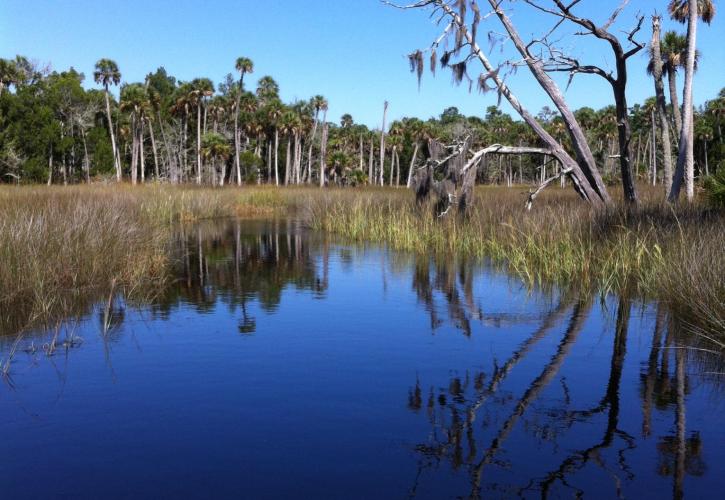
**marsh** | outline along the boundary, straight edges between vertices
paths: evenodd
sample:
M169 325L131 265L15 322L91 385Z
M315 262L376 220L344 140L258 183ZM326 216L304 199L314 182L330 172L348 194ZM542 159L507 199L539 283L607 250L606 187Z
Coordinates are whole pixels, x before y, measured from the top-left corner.
M279 218L256 220L223 219L173 226L169 242L173 274L148 302L127 303L122 297L85 302L53 327L28 331L17 346L10 375L0 387L0 410L5 460L0 461L2 492L9 497L154 495L283 497L300 494L321 497L355 497L566 496L579 493L599 495L706 497L724 485L719 469L725 436L720 420L724 408L721 357L708 354L659 304L613 295L602 297L567 288L525 286L523 281L483 262L462 257L443 259L391 250L383 245L352 243L310 230L297 219ZM3 336L0 345L3 359L15 345L14 336ZM49 355L46 347L54 336L59 346ZM47 464L39 481L38 461Z

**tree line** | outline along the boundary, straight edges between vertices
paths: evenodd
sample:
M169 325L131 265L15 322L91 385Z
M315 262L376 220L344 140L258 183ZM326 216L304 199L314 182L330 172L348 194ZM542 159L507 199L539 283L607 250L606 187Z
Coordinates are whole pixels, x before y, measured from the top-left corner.
M464 116L454 106L427 120L405 118L386 124L388 102L383 103L381 128L371 129L345 114L336 122L327 121L328 101L321 95L286 104L279 96L279 85L270 75L259 78L254 89L246 87L255 67L251 58L239 57L232 72L216 85L207 77L180 82L162 67L147 75L143 82L124 82L118 65L111 59L99 59L92 78L103 90L85 89L85 76L72 68L59 72L38 67L23 56L0 60L0 176L3 182L80 183L97 178L138 183L152 181L216 185L253 183L339 185L412 185L415 171L441 157L441 147L466 136L468 148L477 149L495 144L512 146L507 155L493 148L475 173L477 182L506 184L545 183L551 174L567 174L577 187L578 181L564 157L576 158L575 164L592 165L602 184L633 183L627 176L671 189L679 137L683 129L683 109L678 100L677 79L687 66L688 44L685 36L669 31L660 39L659 20L655 15L646 71L654 77L656 96L630 107L617 98L618 79L610 76L616 103L598 110L586 107L571 112L568 107L544 108L534 117L513 105L524 120L516 120L495 106L488 107L484 116ZM724 157L721 118L725 104L725 89L702 106L692 107L693 178L706 176L718 169ZM457 28L457 44L477 46L461 15L442 2ZM466 67L449 60L460 47L444 54L439 63L450 67L459 81L468 77ZM411 69L422 74L422 51L411 54ZM485 88L488 81L498 78L500 68L481 76L477 83ZM573 69L560 60L548 62L550 70ZM578 124L581 138L572 133L572 122ZM503 82L498 82L500 94L509 91ZM585 20L566 14L576 22L586 26ZM431 68L434 72L437 58L433 49ZM119 100L110 90L120 85ZM665 95L663 79L667 78L669 92ZM525 154L536 149L544 155Z

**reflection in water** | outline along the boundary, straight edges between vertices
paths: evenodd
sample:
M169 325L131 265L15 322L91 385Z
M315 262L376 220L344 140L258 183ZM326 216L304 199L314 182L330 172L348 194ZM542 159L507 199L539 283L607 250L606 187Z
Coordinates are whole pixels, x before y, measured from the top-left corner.
M240 313L238 331L243 334L255 333L257 320L248 313L248 303L257 300L262 310L272 313L279 307L283 290L289 286L301 291L312 291L318 298L323 298L328 285L329 245L321 243L322 255L322 277L318 273L310 248L312 242L309 236L303 234L300 223L295 221L278 221L271 223L264 232L256 231L249 232L248 224L238 220L231 223L227 221L213 222L190 228L183 226L178 229L174 239L174 253L176 265L173 273L177 278L153 305L152 311L162 317L167 317L182 304L192 304L199 313L209 312L219 303L226 305L232 314Z
M380 485L366 496L464 497L601 495L681 497L709 489L703 486L718 484L708 464L722 460L722 430L705 419L707 398L722 401L718 384L709 384L709 398L703 397L704 371L722 371L721 363L687 348L690 342L664 307L639 304L625 297L596 300L572 290L550 293L522 290L514 281L474 262L397 253L374 247L340 245L305 230L295 220L246 222L232 220L177 227L171 243L174 279L145 307L126 303L111 290L47 332L33 332L19 342L0 344L1 359L16 351L27 355L28 368L20 364L18 380L34 372L45 388L54 377L60 382L52 404L62 408L65 395L76 405L66 418L77 423L75 434L90 428L92 440L66 445L74 457L89 455L102 420L115 430L108 462L133 467L126 455L114 455L118 442L142 443L138 457L146 457L149 448L166 462L167 483L185 484L187 458L173 477L175 455L161 453L145 429L160 433L181 420L162 450L185 444L189 459L208 458L206 495L239 477L238 470L252 470L257 484L225 493L295 492L298 484L321 485L320 494L342 496L351 486ZM18 465L0 465L0 477L24 477L25 452L38 430L13 413L15 407L0 398L0 409ZM116 406L102 396L125 388L131 372L143 381ZM152 331L172 330L180 334L156 341L133 332L141 320ZM46 411L47 427L55 436L67 436L63 420ZM14 394L35 403L36 385L13 384ZM278 475L277 461L288 470L314 468L287 482ZM92 356L102 357L113 381L106 387ZM92 401L101 413L94 414L78 401ZM209 326L232 324L230 336ZM200 329L209 331L201 341L188 339ZM53 370L41 374L44 356ZM83 369L70 377L76 359ZM224 439L211 444L216 430ZM21 415L35 414L23 404ZM124 434L124 425L138 434Z

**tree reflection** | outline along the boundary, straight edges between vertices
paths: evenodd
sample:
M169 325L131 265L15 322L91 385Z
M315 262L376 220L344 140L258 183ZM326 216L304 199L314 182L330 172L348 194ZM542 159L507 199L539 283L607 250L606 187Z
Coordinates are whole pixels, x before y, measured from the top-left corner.
M544 439L557 451L559 437L568 432L578 439L591 439L593 427L601 425L602 431L592 444L567 453L550 471L523 481L522 486L498 484L487 477L486 470L489 465L507 468L511 465L498 458L499 453L507 449L506 443L517 423L555 378L576 340L590 311L590 301L581 299L576 301L564 299L546 314L535 331L515 350L503 365L496 365L491 372L471 371L450 378L446 388L426 387L419 378L408 391L407 406L409 410L427 415L431 429L426 441L414 447L420 458L415 484L409 493L414 496L426 470L443 462L449 463L453 470L463 470L470 483L470 497L479 498L485 490L505 489L510 495L536 491L543 497L558 496L560 487L572 490L576 496L584 495L584 489L576 485L580 473L587 466L597 467L611 481L613 495L623 496L624 481L634 481L633 465L629 463L631 452L639 444L635 437L622 428L620 421L622 384L632 306L628 298L620 297L617 304L608 374L603 395L592 407L578 408L562 378L564 398L555 403L555 407L537 415L528 422L524 430L532 441ZM674 413L674 432L657 438L654 444L658 455L657 474L672 477L673 498L684 497L685 475L700 476L707 470L702 455L702 441L697 430L687 435L685 410L689 384L686 371L686 347L677 344L674 328L661 307L656 313L651 349L641 372L642 431L643 439L652 434L652 410ZM507 396L497 394L501 385L519 362L554 328L564 321L566 325L562 338L539 374L527 387L520 398L510 403ZM429 289L419 285L426 282L425 267L416 267L416 288L424 293L418 297L429 297Z
M209 223L190 228L180 226L174 239L175 273L177 279L165 291L153 307L153 311L160 316L168 316L172 310L182 304L190 304L201 312L209 312L219 303L225 304L231 311L240 311L238 330L242 334L250 334L256 331L256 318L249 313L249 303L256 302L263 311L272 312L279 308L283 290L288 287L312 291L319 295L324 294L328 287L329 246L304 235L299 224L289 221L267 223L259 230L249 230L249 223L225 221L221 223ZM322 276L318 276L315 259L318 249L321 256Z

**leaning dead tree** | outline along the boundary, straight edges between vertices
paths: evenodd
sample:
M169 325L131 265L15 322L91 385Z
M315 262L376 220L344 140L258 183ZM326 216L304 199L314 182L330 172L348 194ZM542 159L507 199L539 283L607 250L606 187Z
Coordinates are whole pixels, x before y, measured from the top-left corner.
M579 195L594 206L610 205L612 201L603 181L585 134L565 100L561 89L548 73L552 71L568 71L571 77L578 73L591 73L604 75L612 85L618 98L618 125L620 132L620 159L626 198L636 202L636 194L629 164L629 127L624 96L626 81L626 60L643 47L632 40L641 25L641 20L627 37L636 47L625 51L614 36L607 31L621 10L621 6L602 28L591 21L571 15L571 8L581 0L574 0L568 5L555 1L558 20L552 29L545 35L528 43L524 41L502 7L502 0L487 0L491 10L484 15L475 0L420 0L407 5L398 5L388 1L383 2L399 9L429 9L432 16L442 28L441 35L427 48L417 50L409 55L411 67L420 81L427 59L431 71L434 75L437 64L451 69L455 83L468 82L470 91L475 81L468 74L475 60L484 68L475 80L480 92L496 91L499 99L505 98L524 121L537 135L543 146L537 148L490 146L478 152L458 148L468 159L462 168L475 169L487 152L522 154L527 153L544 154L555 158L561 165L560 175L568 176ZM613 49L617 60L616 76L580 63L552 46L548 38L565 22L572 22L585 28L586 32L609 42ZM572 154L543 127L541 123L525 108L506 83L506 78L520 67L526 67L557 108L565 124L568 137L571 143ZM506 35L522 58L518 61L508 59L495 66L477 43L480 22L496 16L505 29ZM529 206L537 194L559 176L546 180L528 197ZM502 41L499 35L492 31L487 34L490 42ZM538 47L545 47L546 51L533 52ZM532 3L540 10L555 10L542 8ZM448 48L451 38L454 46Z
M552 150L546 148L519 146L506 146L499 144L494 144L475 151L471 149L472 141L470 135L450 145L443 145L434 140L429 141L428 147L431 157L424 165L416 170L413 186L418 204L422 204L433 193L438 198L435 207L437 217L447 216L454 207L458 214L465 214L473 199L475 182L479 167L484 164L488 154L526 154L553 155ZM531 208L534 200L545 187L562 176L571 174L571 169L562 168L559 173L543 181L536 189L529 192L526 203L527 209ZM442 176L442 180L436 181L435 176L437 170Z
M582 0L572 0L567 4L559 0L551 0L555 7L550 8L540 5L536 0L525 0L525 2L538 10L551 15L559 19L554 28L542 38L531 43L527 48L527 56L530 56L529 47L542 46L548 55L543 65L547 72L568 72L570 82L577 74L593 74L604 78L612 87L615 103L619 149L619 161L625 200L636 204L637 196L630 161L631 128L626 97L627 73L627 61L646 46L635 40L635 36L641 29L645 16L637 15L635 26L625 33L630 48L625 49L619 39L609 30L630 0L623 0L604 24L600 25L588 18L577 15L571 10ZM572 23L581 29L575 35L584 36L592 36L607 43L612 51L615 64L615 71L609 71L598 66L581 64L579 60L566 54L554 46L550 39L555 30L564 22ZM505 16L498 1L495 11L499 17Z

